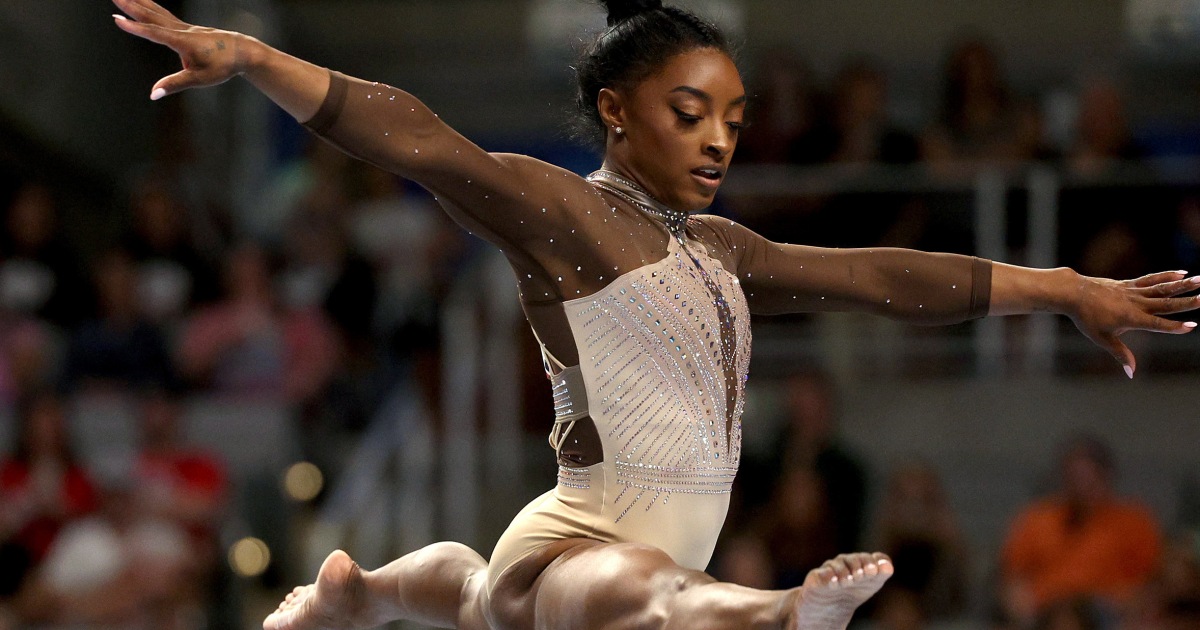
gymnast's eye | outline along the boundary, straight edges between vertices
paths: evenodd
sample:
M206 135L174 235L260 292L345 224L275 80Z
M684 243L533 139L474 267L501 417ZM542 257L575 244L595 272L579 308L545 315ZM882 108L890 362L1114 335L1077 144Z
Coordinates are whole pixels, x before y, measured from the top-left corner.
M676 107L672 107L672 109L680 120L686 123L694 123L700 121L702 117L694 114L690 114Z

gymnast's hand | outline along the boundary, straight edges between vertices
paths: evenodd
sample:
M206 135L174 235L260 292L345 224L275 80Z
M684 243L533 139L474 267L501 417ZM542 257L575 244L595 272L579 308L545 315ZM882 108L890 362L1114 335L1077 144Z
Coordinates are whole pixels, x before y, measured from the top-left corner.
M1200 276L1187 278L1185 272L1164 272L1124 281L1079 276L1078 292L1072 306L1066 313L1085 336L1107 351L1124 366L1127 375L1132 379L1136 366L1135 356L1119 337L1128 330L1143 330L1172 334L1185 334L1195 329L1197 323L1173 321L1162 316L1200 309L1200 296L1178 297L1183 294L1200 288Z
M178 19L168 11L150 0L112 0L131 19L114 14L117 25L124 31L170 48L179 54L183 67L181 71L160 79L154 86L151 93L152 101L191 88L214 86L243 73L246 62L242 44L246 37L238 33L191 25Z

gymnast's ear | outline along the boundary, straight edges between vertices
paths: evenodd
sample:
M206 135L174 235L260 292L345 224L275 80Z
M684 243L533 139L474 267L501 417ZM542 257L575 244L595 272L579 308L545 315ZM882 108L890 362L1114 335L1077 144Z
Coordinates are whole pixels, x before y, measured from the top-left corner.
M606 128L611 129L615 127L624 127L627 123L624 108L624 101L620 93L610 88L602 88L597 97L597 110Z

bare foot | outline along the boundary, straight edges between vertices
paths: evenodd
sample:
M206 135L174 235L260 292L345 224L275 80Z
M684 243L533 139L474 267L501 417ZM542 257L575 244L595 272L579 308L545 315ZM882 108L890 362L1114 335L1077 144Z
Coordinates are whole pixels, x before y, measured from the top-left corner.
M345 552L338 550L331 553L322 564L315 583L294 589L263 623L264 630L339 630L357 627L354 622L364 588L362 571Z
M791 628L799 630L845 630L855 610L877 592L894 572L894 568L889 558L883 553L859 553L840 555L807 574Z

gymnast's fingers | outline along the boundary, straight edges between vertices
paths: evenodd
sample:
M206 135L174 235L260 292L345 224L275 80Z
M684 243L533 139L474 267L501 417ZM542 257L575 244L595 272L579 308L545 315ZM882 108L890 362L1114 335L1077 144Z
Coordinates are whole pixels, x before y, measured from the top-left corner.
M114 4L126 14L141 23L173 28L185 28L189 25L184 23L169 12L156 4L134 0L113 0Z
M1181 322L1154 316L1146 316L1135 328L1148 331L1169 334L1184 334L1189 333L1196 328L1197 322Z
M1142 296L1155 298L1172 297L1200 288L1200 276L1193 277L1180 280L1160 283L1152 286L1139 288L1135 290Z
M165 96L178 93L191 88L204 87L221 82L214 80L208 79L201 72L185 69L161 79L153 86L151 93L151 100L159 100Z
M178 52L177 48L180 42L178 32L157 25L138 22L119 15L114 15L115 22L119 28L131 34L156 43L167 46Z
M1131 350L1114 334L1105 334L1093 339L1096 343L1106 350L1122 365L1127 376L1132 379L1136 370L1136 360Z
M1200 308L1200 296L1193 296L1189 297L1174 297L1148 300L1145 310L1149 313L1159 315L1181 313L1191 311Z
M1164 283L1180 280L1187 275L1187 271L1169 271L1150 274L1126 282L1137 288L1143 288L1152 287Z

